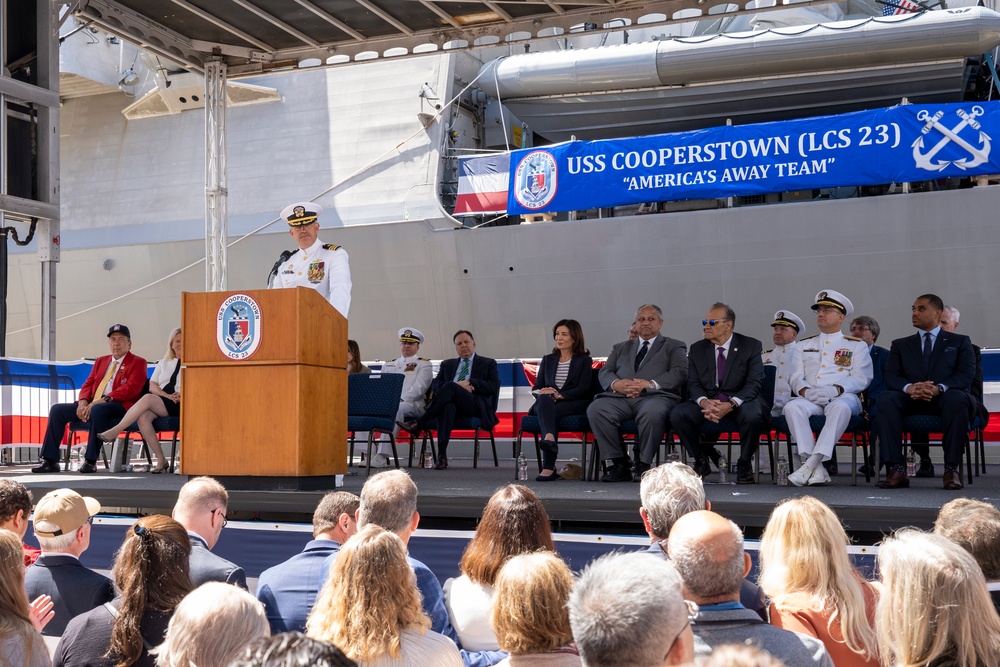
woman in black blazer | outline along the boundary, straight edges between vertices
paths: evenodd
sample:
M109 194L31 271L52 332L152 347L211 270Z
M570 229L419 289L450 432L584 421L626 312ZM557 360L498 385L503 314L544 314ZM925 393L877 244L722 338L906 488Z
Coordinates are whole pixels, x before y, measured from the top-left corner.
M544 356L539 366L535 384L532 391L538 398L528 413L538 416L543 437L540 447L542 454L542 470L535 481L553 481L562 478L555 470L558 451L556 441L559 420L563 417L576 414L585 414L591 399L592 358L585 345L581 326L576 320L564 319L558 322L553 329L555 344L552 353Z

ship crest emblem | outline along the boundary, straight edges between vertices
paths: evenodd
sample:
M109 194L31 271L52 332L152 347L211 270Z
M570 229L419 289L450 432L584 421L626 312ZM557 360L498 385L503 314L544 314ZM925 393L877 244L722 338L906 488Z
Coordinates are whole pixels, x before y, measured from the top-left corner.
M941 171L951 165L963 170L971 169L987 162L991 151L991 137L981 129L981 124L975 119L985 113L981 106L973 106L971 113L959 108L956 113L962 121L950 128L940 122L944 115L943 111L938 111L932 115L924 109L917 113L917 119L924 122L921 132L912 145L914 161L917 167L929 171ZM969 153L967 157L949 160L934 160L935 156L952 142ZM928 150L923 153L925 136L929 136L933 129L943 136ZM978 148L960 135L968 127L978 131Z
M242 360L251 356L258 348L261 337L261 312L259 304L247 294L233 294L226 299L220 307L217 316L217 343L221 352L227 357L234 360Z
M525 208L533 210L539 210L547 206L553 199L556 193L558 176L555 158L548 151L533 151L522 158L516 169L514 196L518 203Z

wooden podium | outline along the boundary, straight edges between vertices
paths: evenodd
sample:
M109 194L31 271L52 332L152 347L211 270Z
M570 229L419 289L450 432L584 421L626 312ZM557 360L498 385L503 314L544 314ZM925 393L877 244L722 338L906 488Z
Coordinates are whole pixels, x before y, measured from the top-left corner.
M334 475L346 473L347 379L347 320L313 289L302 288L182 294L183 362L181 429L183 436L183 472L189 475L210 475L235 488L334 488Z

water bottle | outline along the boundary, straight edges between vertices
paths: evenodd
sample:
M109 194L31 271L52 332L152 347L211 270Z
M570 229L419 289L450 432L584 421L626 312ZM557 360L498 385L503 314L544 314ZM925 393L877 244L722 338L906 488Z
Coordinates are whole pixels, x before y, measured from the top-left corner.
M679 454L675 446L671 444L667 460L669 462L679 462L680 458Z
M517 460L517 478L519 481L523 481L527 480L528 476L527 469L527 460L525 456L522 451Z
M430 469L434 468L434 461L432 453L428 447L425 451L423 462L423 469Z
M728 462L725 456L721 456L718 461L719 473L719 484L728 484L728 475L729 471Z
M908 454L906 461L906 469L908 477L913 477L916 475L917 467L915 456L913 450L911 449Z
M788 462L783 454L779 454L777 465L777 485L782 486L788 486L789 465Z

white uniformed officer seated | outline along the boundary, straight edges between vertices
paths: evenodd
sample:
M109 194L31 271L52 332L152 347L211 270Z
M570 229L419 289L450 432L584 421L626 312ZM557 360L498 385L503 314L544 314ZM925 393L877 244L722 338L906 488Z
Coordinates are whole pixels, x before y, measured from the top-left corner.
M776 312L771 326L773 330L772 339L775 347L762 353L763 365L776 367L774 395L771 416L780 416L792 396L791 379L802 373L801 352L797 343L797 338L805 333L805 323L794 313L784 308Z

